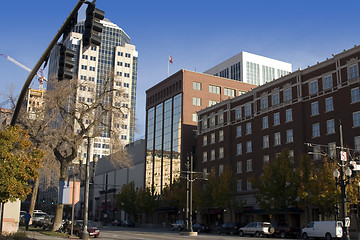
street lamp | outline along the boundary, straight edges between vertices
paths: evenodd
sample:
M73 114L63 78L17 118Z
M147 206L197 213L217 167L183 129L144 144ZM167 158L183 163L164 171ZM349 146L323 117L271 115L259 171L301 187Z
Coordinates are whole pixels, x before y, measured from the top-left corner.
M348 223L349 219L347 216L346 195L346 187L349 183L349 178L352 174L352 170L348 167L345 171L344 168L345 167L343 163L341 163L340 166L340 172L337 168L333 171L333 175L335 179L336 183L336 185L339 185L341 190L341 200L343 227L343 234L342 239L345 240L350 240L348 227Z

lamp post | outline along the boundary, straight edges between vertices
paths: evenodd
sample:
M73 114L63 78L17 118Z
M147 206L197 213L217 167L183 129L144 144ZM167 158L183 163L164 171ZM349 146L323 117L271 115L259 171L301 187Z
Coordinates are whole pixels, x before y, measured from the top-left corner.
M345 169L345 167L343 163L341 163L340 166L340 171L336 168L333 173L334 178L335 176L336 184L340 186L341 192L341 206L343 226L343 234L342 239L345 240L350 240L348 226L347 227L347 222L349 218L347 216L346 195L346 187L349 183L349 179L345 179L351 176L352 172L350 168Z
M96 165L98 161L98 156L95 154L94 153L93 160L93 167L92 171L93 169L92 178L92 189L91 206L91 210L93 217L93 221L95 221L95 214L96 216L94 209L95 209L94 205L95 201L94 202L95 198L95 181L94 181L95 179Z

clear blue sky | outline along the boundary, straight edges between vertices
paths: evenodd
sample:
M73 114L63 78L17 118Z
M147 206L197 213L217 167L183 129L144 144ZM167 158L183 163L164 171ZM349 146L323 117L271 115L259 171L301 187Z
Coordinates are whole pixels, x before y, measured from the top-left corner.
M251 1L233 0L211 1L200 0L164 1L132 0L128 1L112 0L97 0L97 8L104 10L107 18L118 25L129 35L139 54L138 76L136 138L144 136L145 98L145 91L149 88L167 77L167 68L168 54L174 58L174 64L170 65L170 75L183 68L189 70L203 72L241 51L245 51L292 63L294 71L299 68L305 68L331 57L331 55L360 44L359 12L360 1L306 0L301 1L281 0L265 0ZM2 1L0 45L0 53L4 53L19 61L30 68L34 66L78 0L53 1L43 0L35 1ZM26 71L1 57L0 62L0 93L6 95L11 84L18 94L28 75ZM84 17L85 7L82 7L80 17Z

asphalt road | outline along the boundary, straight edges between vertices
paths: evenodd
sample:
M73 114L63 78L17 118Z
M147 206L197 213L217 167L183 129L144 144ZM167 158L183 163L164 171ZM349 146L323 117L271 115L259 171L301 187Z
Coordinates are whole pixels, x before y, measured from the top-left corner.
M103 227L105 228L100 229L100 234L99 239L112 239L116 240L120 239L125 240L125 239L134 240L166 240L171 239L169 240L178 239L198 239L221 240L232 240L236 239L245 240L250 240L250 239L254 240L257 238L249 237L241 237L238 235L233 236L225 235L218 235L215 233L201 233L197 236L182 236L179 232L175 231L173 232L168 229L155 228L155 229L128 228L118 227L117 228L111 227L107 227L109 228ZM270 238L273 240L276 238Z

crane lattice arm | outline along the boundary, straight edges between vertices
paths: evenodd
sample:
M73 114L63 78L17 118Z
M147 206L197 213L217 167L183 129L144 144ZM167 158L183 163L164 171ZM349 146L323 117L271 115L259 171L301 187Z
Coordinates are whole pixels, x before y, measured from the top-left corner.
M4 57L8 60L12 62L22 68L30 72L31 72L31 69L22 64L14 59L6 55L7 54L0 53L0 55ZM39 83L40 84L39 88L42 89L43 85L43 81L47 81L47 79L45 77L41 76L38 74L35 75L38 77Z

